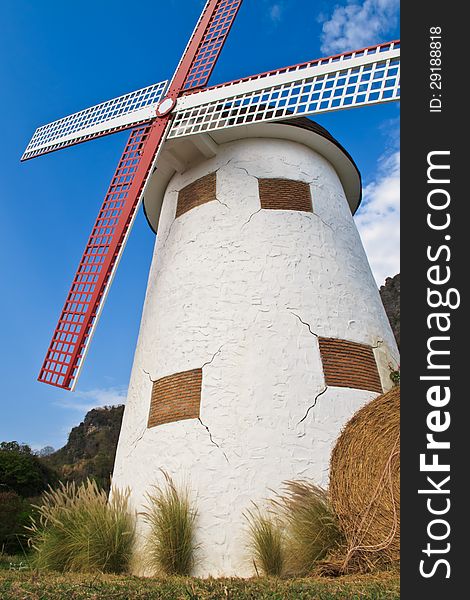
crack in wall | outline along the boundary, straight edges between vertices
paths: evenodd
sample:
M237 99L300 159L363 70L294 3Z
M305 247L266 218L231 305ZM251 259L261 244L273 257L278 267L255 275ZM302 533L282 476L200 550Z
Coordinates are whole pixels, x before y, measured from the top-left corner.
M218 167L214 172L216 175L217 176L217 173L222 169L229 165L230 163L233 159L230 159L224 164ZM225 207L230 210L230 208L227 204L223 202L222 202L216 195L215 200ZM216 179L216 189L217 187L217 178Z
M242 228L249 224L254 216L263 210L261 207L260 209L259 209L249 217L248 221L245 222L242 226Z
M209 366L213 362L216 357L222 350L226 343L224 343L213 355L211 359L203 364L200 368L202 369L207 366ZM159 380L156 380L152 379L150 373L144 369L142 368L143 373L144 373L148 376L151 383L154 383Z
M240 170L244 172L248 176L255 179L259 182L259 180L260 178L256 176L251 174L246 168L239 166L235 166L237 167L232 167L236 170Z
M297 425L299 425L306 420L310 412L316 405L319 398L328 390L328 386L326 386L322 391L317 394L312 405L308 408L306 413L303 418L299 421Z
M209 366L213 362L216 357L222 350L226 344L227 343L223 343L220 347L213 355L211 359L203 364L200 368L202 369L207 366ZM159 380L157 379L152 379L150 372L146 371L143 367L142 372L148 376L149 380L152 384Z
M162 249L165 248L171 233L173 227L176 221L176 218L174 218L168 230L168 232L162 245ZM158 239L158 234L157 237Z
M259 178L254 175L253 175L245 168L246 167L236 166L231 167L236 170L240 170L244 171L246 175L253 178L258 180ZM230 159L224 164L219 167L216 172L226 167L232 163L237 161L240 159L235 157Z
M148 428L146 427L145 427L142 432L137 439L133 442L129 451L126 457L129 458L130 456L134 451L139 441L140 442L141 441L145 434Z
M233 157L226 162L218 167L217 168L215 172L216 173L220 170L224 168L230 164L233 160L236 160Z
M314 336L318 338L320 337L319 334L315 333L311 328L310 324L304 321L299 315L288 309L290 313L296 317L300 322L308 328L310 333ZM371 346L372 349L377 349L381 347L384 342L384 340L381 339L377 340L376 345ZM355 323L355 321L349 321L348 323L348 327L349 327L351 323Z
M210 438L211 443L219 449L220 449L225 458L228 464L229 463L230 465L228 458L226 454L219 444L213 439L211 432L209 428L206 424L205 425L199 416L198 420L201 425L206 429L209 435L209 440Z
M142 368L143 373L147 374L151 383L154 383L158 380L153 380L151 377L150 373L144 369Z
M328 391L328 386L325 386L325 388L317 394L312 405L308 408L303 418L299 421L297 425L299 425L304 422L307 418L310 412L316 405L319 398ZM294 311L289 310L289 312L297 318L303 325L307 327L311 335L312 335L318 339L319 335L312 330L310 324L303 320L300 316L293 312Z
M312 210L312 214L318 218L322 223L332 231L334 231L333 227L321 218L317 213Z
M317 338L320 336L312 330L310 324L301 319L301 317L292 311L290 309L289 312L297 318L301 323L307 327L308 327L310 333Z
M301 170L299 170L299 164L294 164L290 162L288 162L285 158L279 157L280 162L284 165L288 167L290 167L296 170L297 170L297 172L306 177L311 177L311 173ZM312 184L320 179L320 176L315 176L317 177L313 177L313 179L309 181L305 181L305 183Z
M216 357L222 350L226 343L225 343L220 346L220 347L214 354L210 360L202 365L201 368L202 369L207 366L209 366L213 362Z
M286 177L271 177L267 176L263 177L256 176L252 174L244 167L239 166L235 166L234 169L243 171L246 175L255 179L258 181L261 179L286 179ZM317 182L321 178L317 176L310 180L302 181L308 185L312 185ZM286 166L297 168L297 165L292 165L281 160ZM300 175L308 176L309 174L303 171L299 171ZM227 163L226 167L233 159Z
M230 210L230 208L226 203L222 202L219 198L215 197L214 200L218 202L222 205L226 207L226 208Z

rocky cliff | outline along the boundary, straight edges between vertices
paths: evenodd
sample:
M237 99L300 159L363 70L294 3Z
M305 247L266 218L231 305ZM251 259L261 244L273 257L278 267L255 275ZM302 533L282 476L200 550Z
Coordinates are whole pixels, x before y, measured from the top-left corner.
M82 423L72 429L69 435L67 444L59 450L40 459L46 464L54 469L62 481L75 481L79 483L88 477L92 477L102 486L108 489L114 463L118 438L121 426L124 406L98 408L93 409L87 413Z
M400 346L400 273L391 278L387 278L384 285L380 287L380 294L396 340L399 348Z

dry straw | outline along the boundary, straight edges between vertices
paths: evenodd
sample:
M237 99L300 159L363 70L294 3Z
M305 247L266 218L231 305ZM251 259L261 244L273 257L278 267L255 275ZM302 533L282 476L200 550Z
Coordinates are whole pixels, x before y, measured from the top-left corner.
M390 391L376 398L356 413L345 427L332 453L330 475L330 495L332 504L346 538L347 548L340 561L340 570L345 571L353 567L395 563L399 560L400 544L400 518L399 505L400 483L400 458L399 454L400 434L400 387L395 387Z

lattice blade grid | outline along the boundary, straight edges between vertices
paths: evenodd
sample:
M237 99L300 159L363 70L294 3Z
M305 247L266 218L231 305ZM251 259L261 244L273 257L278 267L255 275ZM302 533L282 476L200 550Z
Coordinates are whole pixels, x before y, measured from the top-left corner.
M74 381L99 306L133 217L138 205L139 196L130 192L139 166L143 149L152 126L143 126L132 131L99 213L73 281L39 376L39 381L69 389Z
M218 4L212 16L203 38L198 48L190 69L183 85L183 91L205 86L209 79L218 57L221 51L243 0L219 0Z
M325 63L315 63L307 68L292 69L279 74L265 75L229 85L217 86L180 100L169 138L175 138L257 122L273 121L396 100L400 98L400 61L397 44L390 44L382 51L382 46L374 48L372 52L345 55L342 60L331 59ZM258 88L242 93L236 93L253 87ZM348 64L350 57L358 60Z
M40 127L36 130L21 159L26 160L55 150L73 145L81 141L90 140L112 132L132 127L139 123L155 118L154 110L161 99L168 85L166 80L86 109Z

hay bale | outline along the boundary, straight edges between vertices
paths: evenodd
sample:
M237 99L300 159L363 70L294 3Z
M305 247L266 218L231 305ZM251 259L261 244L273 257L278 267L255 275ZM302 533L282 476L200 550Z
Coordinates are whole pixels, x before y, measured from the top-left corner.
M359 410L346 425L337 442L332 454L330 472L330 489L331 502L347 541L347 548L344 558L343 566L346 571L348 564L364 564L391 563L399 561L400 543L400 515L399 511L400 477L400 458L399 454L400 434L400 387L395 387L390 391L378 397Z

